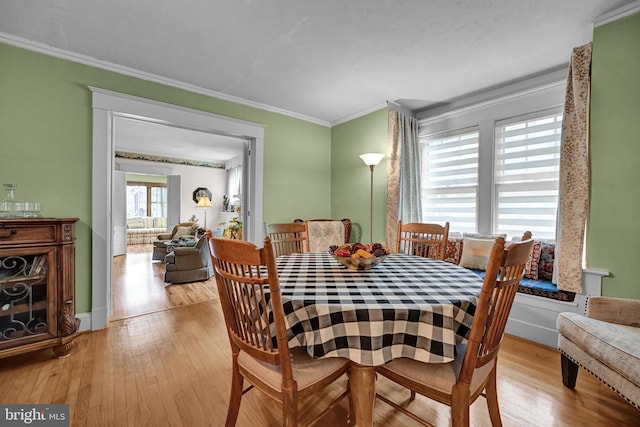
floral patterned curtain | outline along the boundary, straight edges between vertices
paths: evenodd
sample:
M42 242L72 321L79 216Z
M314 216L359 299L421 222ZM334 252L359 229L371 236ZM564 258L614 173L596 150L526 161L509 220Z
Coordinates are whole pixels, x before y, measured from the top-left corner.
M582 291L582 263L585 229L588 214L590 181L589 164L589 98L590 92L592 43L574 48L569 66L561 140L560 179L557 232L553 282L562 290L578 293Z
M396 244L398 219L404 222L420 222L421 218L420 183L420 165L418 131L418 120L394 110L389 111L388 123L387 172L386 241L387 246L394 248Z

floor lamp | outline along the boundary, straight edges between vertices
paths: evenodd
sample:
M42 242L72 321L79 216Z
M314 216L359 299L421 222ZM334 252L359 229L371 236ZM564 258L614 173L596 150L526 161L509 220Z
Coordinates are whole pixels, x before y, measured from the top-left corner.
M373 243L373 177L374 167L379 164L379 163L385 155L381 153L366 153L359 156L367 166L369 166L371 174L370 189L370 243Z
M206 219L207 211L208 207L211 207L212 205L211 201L207 195L202 195L198 200L197 207L200 207L204 208L204 227L203 227L206 231Z

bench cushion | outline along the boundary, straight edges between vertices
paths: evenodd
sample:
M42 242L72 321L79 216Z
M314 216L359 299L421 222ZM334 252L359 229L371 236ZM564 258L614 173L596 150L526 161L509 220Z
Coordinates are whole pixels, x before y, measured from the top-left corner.
M558 332L575 344L583 351L618 373L636 385L640 387L640 328L604 322L586 317L576 313L559 313L557 321Z

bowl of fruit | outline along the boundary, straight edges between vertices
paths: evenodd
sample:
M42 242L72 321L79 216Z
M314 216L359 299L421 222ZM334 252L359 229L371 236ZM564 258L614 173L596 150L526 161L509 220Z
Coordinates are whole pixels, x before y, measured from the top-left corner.
M336 260L341 264L352 270L368 270L381 263L390 252L388 248L383 247L382 243L374 243L368 244L358 243L350 244L348 243L341 246L331 246L329 251Z

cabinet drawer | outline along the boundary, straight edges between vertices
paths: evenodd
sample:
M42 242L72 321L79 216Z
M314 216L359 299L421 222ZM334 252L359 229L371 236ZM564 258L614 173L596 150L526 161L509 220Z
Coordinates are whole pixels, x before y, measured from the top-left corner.
M0 246L30 243L50 243L56 241L56 229L54 224L27 225L17 224L7 224L0 222Z

